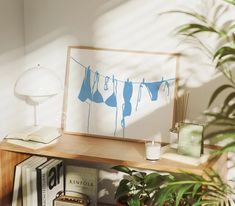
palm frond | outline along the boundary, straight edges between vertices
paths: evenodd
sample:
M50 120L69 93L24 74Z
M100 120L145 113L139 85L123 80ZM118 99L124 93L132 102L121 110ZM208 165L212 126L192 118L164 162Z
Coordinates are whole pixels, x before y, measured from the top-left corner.
M235 0L224 0L224 1L233 5L235 5Z
M233 152L235 152L235 141L234 141L230 143L225 146L221 149L213 153L216 155L220 155L224 153Z
M212 95L209 101L208 107L211 106L211 105L219 94L225 90L229 88L235 89L235 87L233 85L227 84L223 84L225 85L222 85L215 90Z
M235 48L233 48L229 46L225 46L223 47L222 47L217 50L214 55L214 59L218 58L220 61L223 57L224 58L228 56L234 56L235 54Z
M216 31L213 27L206 26L201 24L191 23L189 24L185 24L181 26L177 29L177 31L179 34L183 34L186 35L191 36L197 33L206 32L213 32L218 34L220 32Z
M172 10L164 12L163 12L159 15L173 13L178 13L193 17L196 19L205 23L207 22L207 18L203 15L192 11L176 10Z

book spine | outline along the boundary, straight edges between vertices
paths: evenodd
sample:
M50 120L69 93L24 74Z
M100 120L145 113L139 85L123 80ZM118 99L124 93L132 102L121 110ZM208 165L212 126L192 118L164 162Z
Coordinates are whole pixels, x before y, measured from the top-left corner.
M47 171L41 169L37 169L37 192L38 206L47 206L46 202L47 198Z
M42 206L42 176L41 169L37 169L37 192L38 202L38 206Z
M42 175L42 187L41 191L42 195L42 206L47 206L47 176L46 178L47 173L45 172L43 172Z
M12 200L12 206L17 206L18 196L20 189L21 185L22 187L21 180L21 165L17 165L15 170L14 183L13 195Z
M27 195L27 191L26 186L27 188L27 182L26 169L27 169L25 165L22 170L22 201L24 206L27 206L27 199L26 201Z
M37 181L36 170L35 168L32 172L31 170L31 182L30 180L31 188L31 199L29 204L29 206L31 202L31 205L33 201L34 205L34 206L38 206L37 195Z

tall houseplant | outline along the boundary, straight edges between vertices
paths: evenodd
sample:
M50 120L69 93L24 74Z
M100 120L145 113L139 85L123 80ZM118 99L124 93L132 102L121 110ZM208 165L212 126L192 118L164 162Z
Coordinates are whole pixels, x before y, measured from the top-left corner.
M235 13L235 0L220 0L216 6L214 6L215 1L211 2L214 7L214 19L208 19L208 13L205 14L189 10L174 10L170 12L183 14L190 17L191 20L188 23L184 24L177 28L177 33L193 40L198 43L199 47L209 55L216 70L222 73L227 80L227 83L219 86L212 95L209 101L208 108L211 108L212 104L216 101L217 97L224 93L225 97L222 105L219 105L219 109L215 112L211 111L205 113L211 120L207 123L207 127L213 127L217 129L207 134L206 139L213 139L218 142L227 139L231 140L219 152L226 152L235 151L235 83L232 72L235 66L235 19L228 19L224 21L222 25L219 25L218 20L219 19L226 14L228 5L232 7ZM207 39L200 38L202 33L210 34L216 36L216 42L212 42L218 46L213 50L210 46L208 46Z
M220 152L224 152L235 151L235 83L232 72L235 62L235 19L225 21L222 26L218 26L216 19L226 11L224 3L225 2L235 7L235 0L221 0L215 11L215 21L211 22L208 18L207 14L204 15L198 12L185 10L176 10L170 12L176 12L191 17L193 20L183 25L178 28L178 34L182 35L197 41L201 48L211 55L211 59L214 64L216 69L226 77L227 83L219 86L212 95L209 101L208 107L211 107L219 95L223 93L227 90L228 94L226 94L222 105L220 105L219 111L206 113L207 116L212 117L206 127L216 126L217 130L215 130L206 136L207 139L216 139L220 141L227 139L233 140L223 147ZM113 169L126 173L130 179L125 179L121 180L116 193L116 197L126 196L130 199L125 202L129 206L137 206L144 205L146 200L150 206L154 205L158 206L167 205L175 206L182 205L195 206L208 205L215 206L234 205L233 192L230 186L222 181L220 177L212 169L207 173L208 179L192 174L185 173L179 174L170 174L164 177L164 181L160 181L149 190L145 179L148 175L143 172L140 182L135 181L135 172L137 172L123 166L117 166ZM199 33L206 33L217 35L217 42L218 47L213 51L206 45L206 41L201 40ZM143 196L148 198L142 200ZM155 177L160 178L159 174ZM133 187L135 192L132 191Z
M203 205L218 206L223 206L227 204L231 205L235 203L232 197L233 193L231 187L227 184L223 182L219 176L213 170L209 170L205 171L207 178L202 177L191 173L181 172L183 173L172 173L163 175L156 172L153 172L148 174L144 172L140 171L133 170L127 167L119 165L112 168L118 171L122 172L126 175L120 182L115 195L116 199L120 201L121 198L123 200L122 205L127 206L199 206Z

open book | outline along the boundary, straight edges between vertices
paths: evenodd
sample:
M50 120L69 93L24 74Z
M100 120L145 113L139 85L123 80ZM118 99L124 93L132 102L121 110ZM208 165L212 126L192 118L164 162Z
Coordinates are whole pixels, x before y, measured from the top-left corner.
M54 128L56 127L42 126L35 126L31 127L26 127L18 131L8 134L5 138L8 142L19 145L27 147L34 149L36 149L47 146L50 144L54 143L59 136L61 136L61 134L58 129Z

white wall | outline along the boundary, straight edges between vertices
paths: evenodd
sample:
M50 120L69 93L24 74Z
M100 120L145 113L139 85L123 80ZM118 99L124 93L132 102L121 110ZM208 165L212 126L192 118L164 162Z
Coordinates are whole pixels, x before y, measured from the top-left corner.
M190 95L188 111L188 118L194 120L201 119L201 113L206 108L208 101L210 95L214 89L214 85L219 83L224 78L216 76L213 77L214 70L208 65L209 61L202 61L203 57L192 52L191 48L175 37L173 33L174 28L185 22L185 17L179 14L159 16L161 12L171 9L189 7L194 8L198 8L198 1L190 0L171 0L166 3L164 0L155 0L151 1L137 0L133 1L117 0L112 1L106 0L87 1L79 0L72 0L68 1L64 0L24 0L25 19L26 66L29 67L34 66L39 63L56 71L63 80L65 71L66 57L66 49L68 45L87 45L114 48L119 48L162 51L175 52L182 51L188 54L187 58L181 58L180 75L188 88ZM40 115L42 120L45 124L60 125L62 94L41 105ZM203 99L201 96L202 92L205 94Z
M0 0L0 98L0 125L1 123L0 131L0 140L13 128L17 128L25 124L26 115L27 108L25 103L14 96L14 84L17 78L24 69L24 62L23 58L24 52L24 38L23 5L23 0Z

